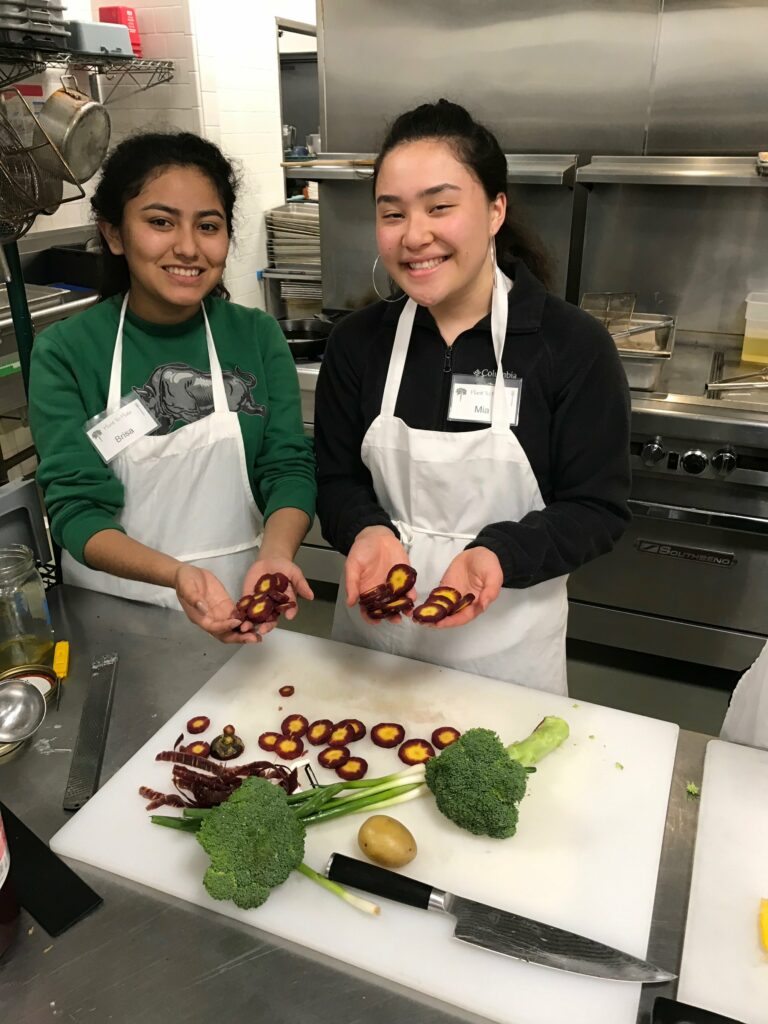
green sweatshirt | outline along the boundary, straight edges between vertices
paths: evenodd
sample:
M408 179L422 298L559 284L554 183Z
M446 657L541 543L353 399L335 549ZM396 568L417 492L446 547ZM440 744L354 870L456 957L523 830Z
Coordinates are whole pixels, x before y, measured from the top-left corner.
M37 477L43 490L54 540L82 563L84 546L91 536L104 529L122 529L117 518L124 504L124 487L84 434L85 421L105 410L122 297L114 297L45 330L35 341L31 359L29 402L30 425L40 461ZM291 354L276 321L265 312L210 298L205 305L224 377L230 410L237 410L254 497L265 519L282 507L299 508L314 517L316 489L312 442L303 432L298 380ZM202 312L180 325L155 325L127 313L124 328L121 395L137 390L161 424L156 433L167 433L212 412L210 371Z

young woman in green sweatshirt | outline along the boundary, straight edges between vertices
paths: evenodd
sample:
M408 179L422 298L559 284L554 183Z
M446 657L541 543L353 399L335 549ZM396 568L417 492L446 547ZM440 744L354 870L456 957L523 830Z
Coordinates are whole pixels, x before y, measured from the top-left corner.
M222 281L231 238L236 185L233 168L217 147L193 134L144 134L122 141L107 161L91 204L103 239L104 277L101 303L48 329L37 339L32 355L29 403L30 423L40 459L38 478L44 492L54 539L61 547L64 582L132 599L183 609L192 621L225 642L255 642L272 626L241 626L233 614L235 601L265 572L284 572L295 596L312 599L311 590L293 559L314 515L316 487L311 443L304 435L295 365L276 321L264 312L230 303Z

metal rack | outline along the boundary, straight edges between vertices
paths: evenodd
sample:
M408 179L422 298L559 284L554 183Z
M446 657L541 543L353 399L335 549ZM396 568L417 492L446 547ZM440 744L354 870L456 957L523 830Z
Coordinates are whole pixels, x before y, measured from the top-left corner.
M169 81L173 78L173 62L169 60L157 60L107 54L88 54L63 51L50 51L4 46L0 46L0 90L49 69L59 69L67 71L85 71L90 75L102 75L113 82L109 92L102 102L106 103L118 87L128 79L137 85L138 92Z
M759 174L755 157L745 156L594 156L591 161L577 170L576 179L580 184L691 185L696 186L768 187L768 176Z

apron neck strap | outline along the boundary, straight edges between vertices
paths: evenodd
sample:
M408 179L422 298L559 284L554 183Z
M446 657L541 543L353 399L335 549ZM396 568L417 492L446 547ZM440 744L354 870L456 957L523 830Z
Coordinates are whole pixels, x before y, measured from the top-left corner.
M109 415L120 408L121 392L123 339L125 318L130 294L126 293L121 308L111 369L106 411ZM206 337L211 378L214 411L218 413L229 411L223 377L205 307L203 302L201 306Z
M492 430L499 432L507 432L509 428L502 361L505 341L508 313L508 294L513 284L497 266L494 275L491 309L491 328L497 371L492 404ZM381 416L393 416L402 378L417 306L416 302L409 297L399 317L381 405Z

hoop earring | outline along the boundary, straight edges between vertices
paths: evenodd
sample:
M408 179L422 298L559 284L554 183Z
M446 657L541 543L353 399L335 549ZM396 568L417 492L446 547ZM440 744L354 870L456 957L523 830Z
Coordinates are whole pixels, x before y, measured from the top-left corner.
M377 253L372 269L372 282L374 290L379 299L388 303L392 303L400 301L403 296L399 295L395 297L387 297L381 294L376 284L375 275L376 268L380 257ZM393 283L390 277L390 290L391 292Z
M493 281L493 288L496 288L496 278L497 262L496 255L495 236L491 236L489 243L489 253L492 267Z

